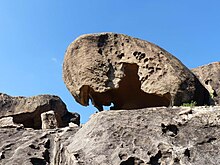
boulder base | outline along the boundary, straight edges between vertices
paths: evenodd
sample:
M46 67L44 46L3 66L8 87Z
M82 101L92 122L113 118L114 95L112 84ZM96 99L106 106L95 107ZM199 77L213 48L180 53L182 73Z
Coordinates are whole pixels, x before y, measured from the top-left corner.
M45 165L49 164L54 165L142 165L165 165L169 164L194 165L216 165L220 164L220 117L220 107L179 107L167 108L163 107L132 110L126 110L104 111L93 115L89 121L81 128L71 124L72 129L69 127L45 130L36 130L24 128L0 128L0 164L8 165L17 164L33 165L40 164Z
M71 143L67 148L67 152L69 155L69 164L75 165L82 164L86 164L95 165L99 164L108 165L139 165L180 164L185 165L189 164L193 165L206 164L212 165L220 164L220 153L219 149L220 143L220 107L180 107L166 108L163 107L159 108L154 108L131 110L106 111L95 114L91 118L75 135Z

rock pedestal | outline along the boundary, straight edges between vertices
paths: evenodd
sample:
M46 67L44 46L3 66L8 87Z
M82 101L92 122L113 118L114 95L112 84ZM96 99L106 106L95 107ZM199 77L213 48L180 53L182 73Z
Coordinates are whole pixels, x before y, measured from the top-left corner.
M58 120L57 122L56 116L54 112L55 111L47 111L49 112L45 112L41 114L42 128L43 130L48 129L54 129L59 127Z

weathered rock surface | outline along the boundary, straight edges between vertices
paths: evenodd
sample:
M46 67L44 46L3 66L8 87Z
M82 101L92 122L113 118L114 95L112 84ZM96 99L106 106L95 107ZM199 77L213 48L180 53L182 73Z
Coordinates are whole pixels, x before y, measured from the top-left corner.
M0 128L0 164L5 165L15 165L19 164L26 165L148 165L212 165L216 165L220 164L220 117L220 107L215 107L180 107L166 108L164 107L133 110L126 110L104 111L93 115L89 121L82 127L52 129L48 130L36 130L24 128Z
M19 128L24 127L23 124L18 124L14 123L13 118L14 117L3 117L5 118L1 118L0 121L0 128Z
M199 78L202 83L206 88L209 92L216 105L220 105L220 62L215 62L210 64L198 67L199 68L192 69L193 73Z
M180 105L187 102L195 101L199 105L209 104L209 93L189 69L188 69L175 57L163 49L149 42L127 36L126 35L110 33L101 33L99 34L93 34L83 35L70 44L66 52L63 67L63 77L67 87L74 97L77 102L85 106L89 105L89 99L91 99L94 105L100 110L102 110L103 105L110 106L112 102L115 106L111 109L135 109L149 107L176 105Z
M49 95L42 95L30 97L13 97L6 94L0 93L0 119L7 117L12 117L15 124L22 124L25 126L23 127L31 128L40 129L42 124L41 119L41 114L48 111L53 110L58 118L58 126L61 127L68 126L68 124L72 119L72 121L76 121L76 124L79 124L79 115L75 113L75 119L73 113L71 113L67 111L65 103L57 96Z
M215 165L220 164L220 117L220 107L196 107L192 108L188 107L182 107L166 108L162 107L160 108L155 108L132 110L104 111L96 114L76 133L66 151L69 155L68 164L75 165L130 165L172 165L176 164L185 165L206 165L204 164Z
M67 158L64 154L64 150L67 145L72 141L72 137L79 128L75 127L74 129L66 127L66 128L55 129L45 130L22 129L17 129L13 128L9 129L0 129L0 164L3 165L66 165L65 163Z

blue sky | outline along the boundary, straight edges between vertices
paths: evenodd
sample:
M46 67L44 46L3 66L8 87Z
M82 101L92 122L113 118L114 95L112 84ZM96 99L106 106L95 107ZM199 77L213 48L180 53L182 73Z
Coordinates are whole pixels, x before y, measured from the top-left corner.
M92 106L84 107L76 103L66 88L62 78L62 64L65 51L68 45L81 34L100 32L116 32L121 33L147 40L156 44L167 50L181 60L187 67L192 68L215 61L219 61L220 53L220 47L219 43L220 33L220 12L219 8L220 4L220 0L178 0L135 0L77 0L0 0L0 69L1 73L0 80L0 91L15 96L21 95L28 96L43 94L52 94L59 95L67 105L69 110L80 113L83 123L87 121L90 115L96 111Z

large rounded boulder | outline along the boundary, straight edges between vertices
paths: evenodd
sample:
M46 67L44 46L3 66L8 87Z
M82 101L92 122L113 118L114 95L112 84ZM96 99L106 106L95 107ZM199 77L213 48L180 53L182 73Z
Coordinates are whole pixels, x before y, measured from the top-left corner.
M194 101L199 105L209 104L209 93L192 72L181 63L177 58L158 46L149 42L121 34L109 33L101 33L97 34L89 34L81 36L69 45L66 52L63 67L63 76L65 84L77 102L85 106L89 105L89 99L100 110L105 106L113 105L112 109L133 109L149 107L176 105Z

